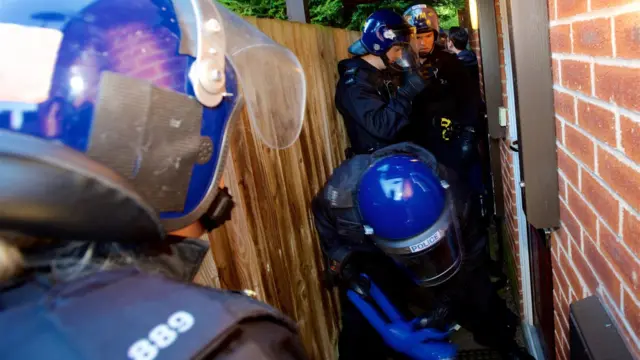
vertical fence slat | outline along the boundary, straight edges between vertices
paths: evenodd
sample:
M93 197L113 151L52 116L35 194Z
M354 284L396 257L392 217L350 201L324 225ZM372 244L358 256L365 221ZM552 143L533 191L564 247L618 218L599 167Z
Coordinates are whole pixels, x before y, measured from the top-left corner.
M236 203L231 222L209 234L222 287L232 289L252 289L260 299L278 308L297 321L304 344L311 359L334 359L339 324L337 295L324 290L321 281L323 260L309 207L312 196L318 191L332 171L344 157L347 139L342 121L335 108L334 97L338 61L348 56L346 49L358 36L357 32L268 19L246 18L277 42L292 50L298 57L306 73L307 85L307 105L303 129L299 140L290 148L278 151L265 148L253 134L245 111L238 127L231 137L230 153L223 179Z

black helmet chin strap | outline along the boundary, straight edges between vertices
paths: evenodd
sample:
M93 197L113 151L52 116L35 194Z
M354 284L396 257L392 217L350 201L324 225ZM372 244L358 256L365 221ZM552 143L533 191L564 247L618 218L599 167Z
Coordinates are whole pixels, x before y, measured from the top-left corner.
M380 55L380 57L382 60L387 69L389 69L391 68L391 64L390 60L385 52L384 54Z

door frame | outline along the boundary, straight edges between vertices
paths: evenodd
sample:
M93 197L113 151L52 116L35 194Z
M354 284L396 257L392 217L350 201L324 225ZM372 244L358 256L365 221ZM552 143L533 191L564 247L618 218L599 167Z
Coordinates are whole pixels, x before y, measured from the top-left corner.
M516 207L516 212L518 227L518 233L521 281L523 301L522 327L527 347L534 357L539 360L544 360L544 355L538 334L535 328L533 316L533 297L532 290L533 286L531 273L527 219L524 210L524 203L521 188L521 177L520 156L518 152L512 152L512 159ZM510 38L507 0L500 0L501 24L503 36L508 109L508 132L505 140L511 143L518 140L518 123L516 107L516 101Z
M516 0L500 0L501 22L503 33L506 81L508 97L509 121L508 141L518 140L520 152L512 152L518 231L521 281L523 297L523 330L529 351L539 360L544 359L544 353L541 336L534 322L534 297L542 294L534 294L534 288L531 264L530 223L537 228L553 228L559 223L559 209L557 183L557 161L555 153L555 120L553 102L553 83L551 77L551 56L548 31L539 31L549 27L548 13L546 0L533 0L525 4ZM529 37L524 36L534 29L538 29L538 34ZM531 109L540 109L536 114L532 113ZM548 188L542 197L543 187ZM532 98L532 91L536 94L537 98ZM555 344L547 344L551 349ZM528 219L529 212L532 218Z

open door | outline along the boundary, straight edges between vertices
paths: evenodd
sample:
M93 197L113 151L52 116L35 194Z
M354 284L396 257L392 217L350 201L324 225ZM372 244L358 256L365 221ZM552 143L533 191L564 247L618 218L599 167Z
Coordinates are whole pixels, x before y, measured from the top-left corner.
M507 136L513 156L513 170L516 193L517 216L519 225L520 263L524 307L523 330L530 350L538 360L554 358L555 353L553 291L550 238L551 231L559 225L559 210L554 106L547 1L500 0L505 51L507 82L507 91L509 95L509 132Z

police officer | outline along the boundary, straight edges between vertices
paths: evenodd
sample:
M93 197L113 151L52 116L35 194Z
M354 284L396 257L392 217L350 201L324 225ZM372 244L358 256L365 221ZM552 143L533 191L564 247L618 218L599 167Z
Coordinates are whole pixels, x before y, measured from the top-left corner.
M218 215L230 201L218 187L228 146L229 132L247 104L257 137L273 148L283 148L295 141L301 128L305 94L304 72L295 56L244 21L210 0L89 0L57 3L32 0L0 1L0 79L0 227L0 301L0 352L2 359L125 359L139 360L204 358L247 359L305 359L295 323L276 310L245 295L190 284L207 246L165 235L200 220L210 229L225 219ZM264 58L263 48L269 48L267 56L277 56L278 62L250 61Z
M475 147L472 137L478 122L478 95L476 90L479 85L472 83L463 65L457 60L456 56L448 52L438 43L439 31L439 20L436 12L433 8L418 3L405 11L404 16L408 23L416 28L421 64L421 72L429 74L433 78L428 85L415 99L411 117L411 129L408 133L407 140L413 141L431 150L439 161L454 169L463 177L468 169L468 164L476 160Z
M499 351L507 359L531 359L516 343L514 337L517 318L492 289L489 277L482 265L481 251L474 247L474 235L466 230L467 215L464 210L469 199L469 192L453 171L438 163L431 153L412 143L400 143L379 150L371 154L359 155L345 161L336 169L312 202L312 208L323 251L328 261L326 269L328 285L339 285L342 311L342 327L339 339L339 359L384 359L398 355L383 340L346 296L347 289L362 288L358 275L364 273L378 286L400 312L408 318L425 313L427 318L433 318L433 310L438 314L447 314L440 308L451 309L451 317L473 332L476 341Z
M485 125L480 122L480 100L479 84L472 82L467 70L454 54L450 53L437 43L439 31L439 18L434 8L418 3L405 11L404 16L409 23L416 27L419 46L419 52L424 72L434 72L433 79L425 89L416 97L406 138L419 144L432 152L439 161L456 172L475 195L469 206L473 215L469 217L469 229L474 229L477 247L487 246L487 231L489 208L486 184L490 183L485 179L479 152L479 139L486 137Z
M349 52L356 57L339 62L338 67L340 78L337 84L335 99L337 108L344 120L351 146L347 155L369 153L379 148L397 142L399 134L408 124L414 98L425 88L427 81L423 80L417 71L418 63L415 35L415 28L411 27L400 15L388 10L380 10L373 13L366 21L361 38L349 47ZM393 72L399 75L399 84L393 83L394 78L388 72Z

